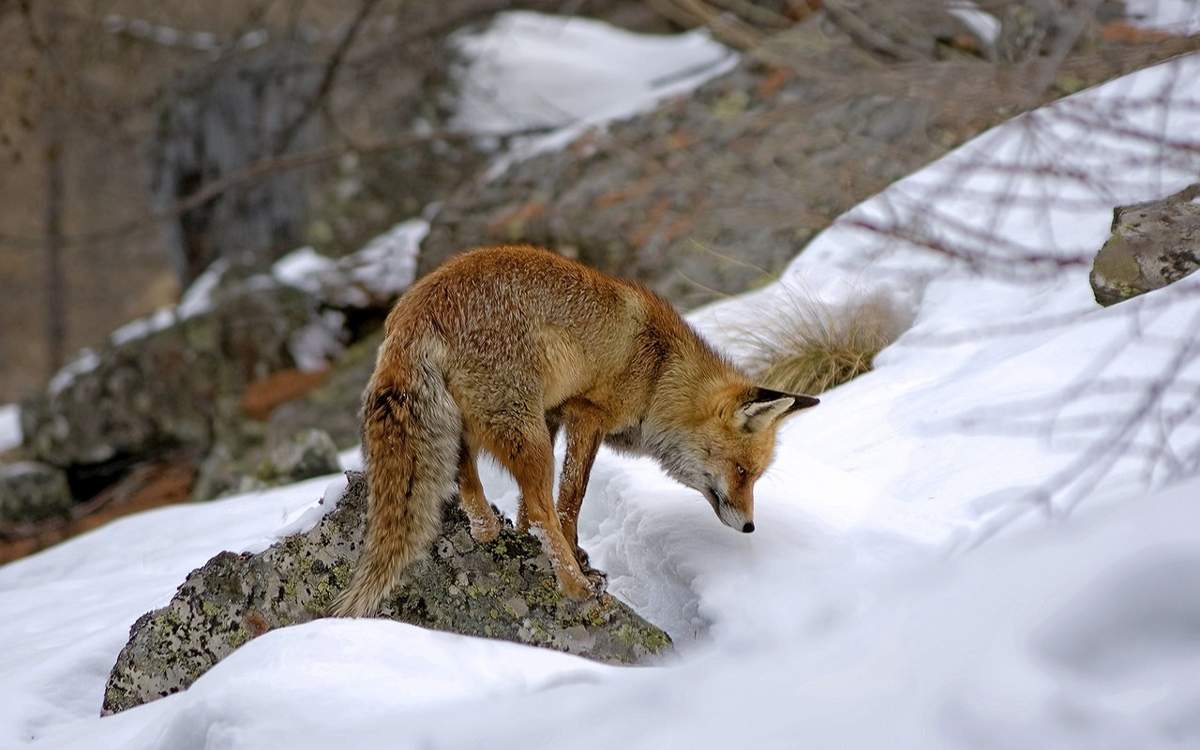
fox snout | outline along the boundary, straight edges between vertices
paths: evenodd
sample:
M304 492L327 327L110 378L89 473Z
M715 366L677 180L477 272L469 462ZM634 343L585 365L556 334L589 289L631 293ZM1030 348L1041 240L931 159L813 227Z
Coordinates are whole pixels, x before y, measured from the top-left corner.
M755 527L752 519L745 513L731 503L726 495L718 489L710 487L704 493L722 523L743 533L750 533L754 531Z

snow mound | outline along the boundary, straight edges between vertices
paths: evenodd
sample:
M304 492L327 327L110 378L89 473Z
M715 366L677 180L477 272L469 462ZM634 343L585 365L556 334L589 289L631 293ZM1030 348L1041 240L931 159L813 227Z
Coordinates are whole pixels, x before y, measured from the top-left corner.
M336 260L319 254L312 247L304 247L287 254L273 265L272 274L279 282L306 291L326 303L338 307L367 307L387 304L411 284L415 277L417 256L421 242L429 231L429 222L423 219L411 219L398 224L369 242L361 250Z
M1140 26L1147 28L1159 29L1182 35L1200 33L1200 4L1193 0L1126 0L1126 14Z
M22 441L22 433L20 423L20 407L15 404L0 405L0 452L7 451L20 445Z
M631 33L594 20L514 11L499 14L483 31L458 34L453 41L468 61L457 76L460 94L452 124L458 128L483 135L546 127L554 129L550 134L521 139L498 163L497 169L518 160L566 145L587 129L645 111L663 99L692 90L709 79L733 69L739 55L713 40L704 29L671 36Z

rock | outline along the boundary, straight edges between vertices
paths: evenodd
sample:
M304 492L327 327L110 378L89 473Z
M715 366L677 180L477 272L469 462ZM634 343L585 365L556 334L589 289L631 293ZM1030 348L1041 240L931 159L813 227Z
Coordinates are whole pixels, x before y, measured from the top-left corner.
M359 444L361 427L360 408L361 395L374 369L377 349L382 339L382 329L351 345L337 360L327 380L320 386L302 398L283 405L272 412L268 422L268 438L276 441L308 425L318 424L328 432L339 449L346 449Z
M319 80L320 51L296 35L243 52L222 65L201 70L167 90L170 95L161 98L151 156L155 201L167 207L187 198L200 186L219 181L262 159L311 150L324 143L323 118L310 116L308 98L296 92L315 90ZM314 172L292 170L266 175L263 179L230 186L199 207L185 212L167 224L171 255L181 282L190 284L219 257L255 262L263 268L283 249L301 245Z
M255 467L262 450L260 445L251 451L252 459L238 458L246 454L237 453L228 443L217 443L200 464L191 495L191 501L205 501L233 494L240 494L268 488L268 484L258 478Z
M236 435L229 435L215 445L200 465L191 497L192 501L204 501L227 495L244 493L297 482L314 477L341 472L337 448L329 434L319 429L302 428L287 434L264 438L265 430L251 422L244 424L242 432Z
M183 690L212 666L247 641L270 630L323 617L337 593L348 584L365 529L366 485L362 474L348 472L349 485L338 504L308 532L286 537L260 554L222 552L188 576L167 606L143 615L132 626L129 639L110 674L104 695L103 714L111 714ZM549 563L537 540L506 525L496 542L480 546L471 539L466 517L454 502L445 507L445 527L429 558L410 569L407 579L384 604L380 616L425 627L552 648L609 663L634 664L667 650L671 639L609 594L579 605L561 598Z
M337 448L329 434L319 429L309 428L296 433L288 440L271 449L268 462L260 474L268 474L268 481L277 481L281 484L290 483L310 478L339 472L341 468Z
M775 75L749 63L735 71L657 109L610 127L606 133L589 132L565 150L543 154L513 165L501 176L455 193L434 218L417 265L422 276L455 253L480 244L521 241L549 246L605 271L640 281L685 309L771 281L817 232L849 207L944 151L927 137L925 102L886 94L857 97L835 96L820 78L807 79L785 71ZM812 38L797 42L826 52L832 44L809 24L803 24Z
M72 497L65 473L54 467L41 463L26 461L0 466L0 526L15 523L36 522L67 515L73 505Z
M181 448L202 453L211 445L223 422L240 420L238 397L246 384L275 371L295 366L309 331L328 329L315 301L303 292L259 276L216 293L211 308L160 327L148 324L143 335L125 338L70 365L53 380L47 392L23 404L20 417L26 446L36 459L64 468L95 467Z
M468 184L447 199L433 219L417 263L420 277L455 253L480 244L521 241L546 245L608 272L641 281L685 309L772 281L818 232L855 205L981 131L1061 93L1029 89L1006 68L975 59L890 67L816 15L769 40L757 55L746 55L735 70L653 110L582 135L567 148L513 164L503 174ZM1087 56L1068 57L1059 68L1086 86L1168 54L1167 48L1144 47L1135 61L1128 47L1110 46Z
M1193 272L1200 266L1200 182L1172 195L1159 200L1114 208L1111 235L1097 254L1089 277L1097 303L1107 306L1168 285Z

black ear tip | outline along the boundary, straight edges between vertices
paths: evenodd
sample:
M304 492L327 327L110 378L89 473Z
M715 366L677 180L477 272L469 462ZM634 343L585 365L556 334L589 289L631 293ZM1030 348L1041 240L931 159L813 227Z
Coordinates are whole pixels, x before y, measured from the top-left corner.
M811 396L803 395L796 395L793 409L800 409L809 408L817 405L820 403L820 399Z

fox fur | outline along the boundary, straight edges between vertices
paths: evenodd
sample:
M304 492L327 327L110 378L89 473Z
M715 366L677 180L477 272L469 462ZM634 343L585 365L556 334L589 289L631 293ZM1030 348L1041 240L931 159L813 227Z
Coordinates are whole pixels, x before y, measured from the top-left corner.
M402 572L428 550L440 530L443 503L457 492L477 541L491 541L501 527L484 494L474 466L479 451L488 452L513 475L522 493L516 526L534 532L545 546L563 593L578 600L594 594L599 583L577 542L577 518L594 458L602 442L624 452L654 457L671 477L703 494L723 523L745 533L753 530L753 485L772 460L776 427L784 416L817 403L815 398L762 389L706 343L665 300L638 284L615 278L542 248L502 245L459 254L408 289L389 314L374 373L363 396L363 446L369 490L366 541L350 585L333 606L337 616L373 615ZM557 506L552 499L555 434L565 429L566 451Z

